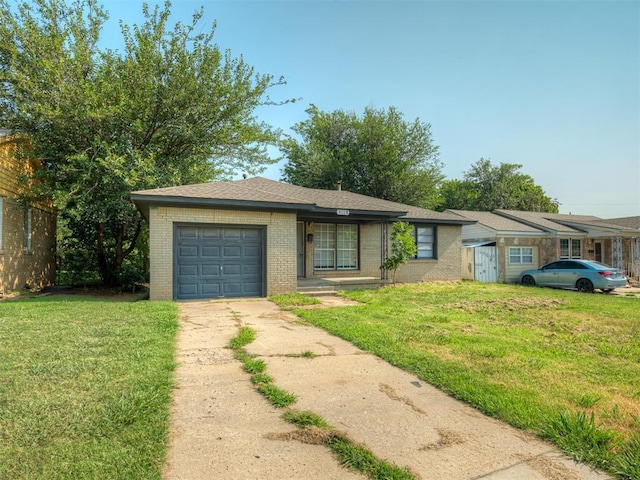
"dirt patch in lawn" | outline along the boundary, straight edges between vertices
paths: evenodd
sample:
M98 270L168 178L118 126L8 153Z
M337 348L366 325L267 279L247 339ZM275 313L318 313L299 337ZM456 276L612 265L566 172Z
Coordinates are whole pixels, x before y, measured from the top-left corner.
M553 309L566 303L562 300L549 298L510 298L508 299L482 300L467 302L460 302L452 304L451 307L468 313L476 313L482 311L520 311L524 309Z
M321 302L318 304L301 306L296 308L306 309L338 307L347 306L364 305L360 302L356 301L337 295L325 295L313 297Z

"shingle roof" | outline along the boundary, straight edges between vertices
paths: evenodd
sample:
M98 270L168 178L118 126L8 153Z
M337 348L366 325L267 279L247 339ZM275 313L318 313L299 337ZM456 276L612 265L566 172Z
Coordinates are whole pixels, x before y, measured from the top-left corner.
M434 221L459 224L469 223L469 221L453 213L437 212L341 190L324 190L307 188L275 181L260 177L255 177L242 180L170 187L132 192L131 197L136 203L147 202L165 202L178 201L184 206L202 204L210 205L214 202L237 207L256 205L289 209L310 210L335 210L339 209L380 214L403 219Z
M517 221L522 221L532 226L540 228L549 231L560 233L583 233L593 228L617 231L627 231L631 229L612 222L595 216L585 215L561 214L542 212L530 212L498 209L494 211L496 214L508 217Z
M504 217L491 212L448 209L448 211L469 219L474 220L478 223L493 230L501 232L537 233L543 233L543 230L534 227L521 222Z
M626 217L616 218L604 220L606 222L610 224L618 225L629 228L640 230L640 216L634 216L630 217Z

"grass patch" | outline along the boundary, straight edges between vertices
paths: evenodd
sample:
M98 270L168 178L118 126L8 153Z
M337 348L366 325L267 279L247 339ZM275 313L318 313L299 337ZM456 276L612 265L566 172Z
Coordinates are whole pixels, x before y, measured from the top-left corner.
M235 350L243 347L251 343L255 340L256 336L256 332L253 328L246 326L242 326L239 330L238 334L230 340L229 347L230 348Z
M265 371L266 367L266 363L261 359L247 358L243 363L243 370L250 374L261 374Z
M415 477L408 470L378 459L363 445L358 445L340 436L333 436L328 441L328 446L343 466L350 469L359 471L366 475L370 478L376 480L415 480Z
M273 382L273 378L270 376L264 373L259 373L251 376L251 382L254 384L268 384Z
M640 402L640 324L637 299L608 295L588 295L567 291L473 282L407 284L393 288L345 292L345 296L361 302L358 306L294 310L296 314L308 322L339 336L436 386L447 393L515 426L553 439L563 449L577 456L593 447L593 436L584 435L589 432L602 438L615 437L615 441L602 442L588 461L613 473L618 472L621 457L627 471L634 471ZM560 439L571 437L584 446L570 445Z
M313 352L309 350L296 354L288 354L284 355L287 357L300 358L307 358L312 359L318 356Z
M266 364L264 360L255 358L246 352L243 347L249 344L255 340L256 334L255 330L249 327L244 326L239 329L238 333L230 342L230 348L235 349L234 357L243 363L242 367L245 372L252 375L251 382L257 386L257 390L274 406L278 408L282 408L288 406L297 401L297 397L293 394L287 392L274 385L272 377L264 373L266 369Z
M317 298L302 294L303 293L294 293L279 295L270 296L268 299L278 304L281 308L288 308L300 306L317 305L321 303Z
M258 385L258 390L275 408L283 408L292 404L298 400L296 395L285 391L276 386L271 383L263 383Z
M0 448L0 479L60 479L81 478L104 479L160 479L168 442L168 429L170 418L170 402L175 364L174 349L177 326L177 312L175 304L160 302L125 302L93 300L87 297L50 296L0 304Z
M310 411L303 411L289 410L281 416L284 420L295 425L299 428L303 429L312 426L323 429L332 428L322 417Z

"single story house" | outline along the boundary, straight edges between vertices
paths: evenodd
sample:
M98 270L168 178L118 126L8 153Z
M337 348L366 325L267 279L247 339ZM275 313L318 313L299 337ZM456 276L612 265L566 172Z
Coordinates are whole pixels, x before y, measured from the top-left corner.
M52 284L55 280L56 213L51 202L39 202L25 206L19 202L20 197L31 187L30 180L35 169L41 168L41 163L36 159L30 158L28 152L32 149L28 139L12 134L6 130L0 129L0 294L22 289L26 286L40 287Z
M402 220L413 224L419 254L398 270L395 280L402 282L461 279L461 227L474 222L453 213L436 212L345 191L312 189L256 177L235 181L180 186L133 192L130 198L150 223L150 299L202 299L207 298L261 296L295 292L299 284L312 279L384 279L388 274L380 268L390 249L391 223Z
M505 217L492 212L457 210L446 210L471 220L475 219L476 223L462 227L463 262L462 269L463 279L475 280L485 282L515 282L522 270L536 266L540 264L540 255L549 250L549 240L547 232L540 229Z
M458 210L447 210L470 220L476 220L476 224L462 226L463 245L475 249L478 245L492 246L495 250L497 272L495 281L512 282L517 281L520 272L525 269L536 268L553 260L577 258L595 260L624 270L628 274L638 270L640 235L640 230L612 220L606 220L593 216L505 210L498 209L492 212L477 212Z

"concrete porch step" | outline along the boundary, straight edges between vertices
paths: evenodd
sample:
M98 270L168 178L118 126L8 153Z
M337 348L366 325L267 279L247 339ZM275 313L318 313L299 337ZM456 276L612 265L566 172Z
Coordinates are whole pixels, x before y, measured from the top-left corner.
M351 278L340 277L336 278L322 278L298 280L297 292L313 296L330 295L335 295L337 291L344 290L367 289L374 289L379 288L390 283L389 281L371 277L363 278Z
M297 292L305 295L313 297L326 296L337 296L337 290L333 289L334 290L324 289L319 289L297 288Z

